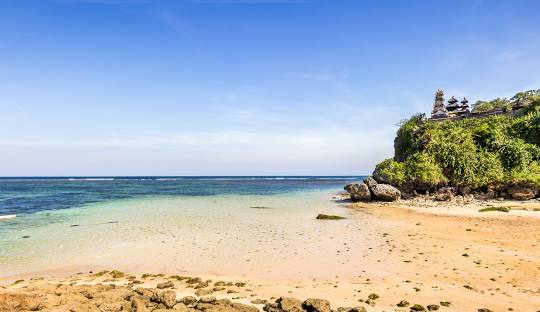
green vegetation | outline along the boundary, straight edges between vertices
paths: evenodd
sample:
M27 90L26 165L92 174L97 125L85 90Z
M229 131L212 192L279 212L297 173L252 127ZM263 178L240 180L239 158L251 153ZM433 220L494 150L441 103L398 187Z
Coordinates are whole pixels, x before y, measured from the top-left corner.
M509 208L505 207L488 207L486 208L480 209L479 212L490 212L495 211L508 213L510 210Z
M487 101L478 101L473 105L472 110L474 112L484 112L496 109L507 111L512 110L512 107L518 103L524 106L530 105L532 99L540 96L540 89L536 90L530 90L518 93L509 99L503 98L498 98L493 100Z
M316 219L323 220L339 220L346 219L345 217L334 215L318 214L320 215L317 215Z
M481 111L486 109L501 108L506 105L511 108L518 100L523 108L510 114L494 115L482 118L467 118L456 121L432 121L419 114L401 123L394 142L395 150L395 159L387 159L377 165L374 174L375 178L398 187L405 191L409 190L430 191L446 185L457 186L466 186L478 189L499 184L522 184L540 186L540 89L518 93L509 100L498 99L475 105L474 110Z

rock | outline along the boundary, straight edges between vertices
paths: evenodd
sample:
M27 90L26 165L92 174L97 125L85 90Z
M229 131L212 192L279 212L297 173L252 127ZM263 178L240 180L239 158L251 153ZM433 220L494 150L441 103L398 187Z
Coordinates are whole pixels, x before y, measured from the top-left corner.
M459 195L466 196L470 194L471 192L471 188L467 186L463 186L458 188L458 193Z
M395 201L401 198L401 192L396 188L390 185L386 184L378 184L373 187L373 188L372 192L375 199L383 201Z
M188 306L192 305L197 302L197 298L196 298L192 296L187 296L183 298L179 301Z
M147 301L151 300L150 299L154 294L154 292L148 289L139 287L135 291L135 293L140 294L138 295L142 296L143 300Z
M321 299L311 298L309 298L303 302L302 307L308 312L331 312L331 309L329 301Z
M148 312L149 310L146 305L144 301L138 298L135 297L131 299L132 304L132 308L134 312Z
M368 299L364 301L365 303L371 306L375 306L376 304L375 300L371 299L368 298Z
M478 312L494 312L492 310L485 308L480 308L479 307Z
M376 185L378 184L376 180L372 177L369 177L363 180L366 185L367 185L370 190Z
M286 312L303 312L302 303L299 299L288 297L281 297L276 300L276 301L281 309Z
M8 294L0 294L0 311L36 311L42 309L43 305L42 298L36 295L16 294L6 293Z
M201 297L198 302L203 303L212 303L216 302L216 298L212 296L208 296L204 297Z
M156 288L161 289L170 288L174 287L174 283L170 281L166 281L168 282L165 282L157 284Z
M432 304L427 306L428 311L435 311L439 310L440 306L435 304Z
M251 303L254 304L258 305L261 304L266 304L267 302L267 300L261 299L254 299L256 300L252 300Z
M171 308L177 303L176 298L176 293L173 291L169 290L161 293L156 293L151 297L150 301L155 303L162 304L167 308Z
M349 184L344 187L345 190L349 193L350 197L353 202L364 201L370 201L371 199L371 194L370 190L366 184L364 183L357 183L353 184Z
M207 289L198 289L195 291L195 295L200 296L205 296L209 295L213 293L213 290Z
M445 187L443 188L441 188L435 195L435 200L438 201L451 201L454 197L454 190L453 188Z
M418 304L414 304L410 309L412 311L426 311L426 310L422 305Z
M341 216L334 215L318 214L316 218L316 219L321 220L337 220L346 219L345 217L341 217Z
M207 282L202 282L197 284L194 286L194 290L195 289L205 288L209 286L209 283Z
M399 307L407 307L411 304L408 301L404 300L400 301L397 305Z
M372 300L375 300L379 298L379 295L374 293L373 293L369 295L368 294L368 298Z
M415 196L414 194L410 193L406 193L402 192L402 198L406 200L410 200L414 198Z
M202 280L198 277L194 277L196 278L190 278L186 280L186 283L189 284L198 284L202 282Z
M268 303L263 307L263 311L270 312L283 312L283 311L280 307L278 303Z
M341 307L337 309L337 312L367 312L367 310L363 307L359 306L357 307Z
M510 194L511 198L518 200L527 200L532 199L536 197L537 193L533 188L522 186L513 186L508 189L508 193Z

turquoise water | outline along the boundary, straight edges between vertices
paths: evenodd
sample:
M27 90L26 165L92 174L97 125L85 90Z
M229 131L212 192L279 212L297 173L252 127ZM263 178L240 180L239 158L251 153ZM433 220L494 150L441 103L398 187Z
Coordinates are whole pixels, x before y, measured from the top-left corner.
M0 215L16 214L17 218L0 221L0 276L65 267L102 266L155 271L141 255L125 258L126 254L143 254L149 250L159 257L160 268L177 272L179 268L186 271L222 271L233 266L247 258L254 257L252 263L263 264L275 257L275 252L265 255L265 251L286 250L292 246L298 249L312 243L313 237L302 235L320 231L314 217L318 213L345 213L331 200L331 196L359 177L195 177L140 178L68 178L0 179ZM325 231L334 231L339 235L342 224L328 225ZM276 260L267 264L272 268ZM179 255L188 253L189 257Z

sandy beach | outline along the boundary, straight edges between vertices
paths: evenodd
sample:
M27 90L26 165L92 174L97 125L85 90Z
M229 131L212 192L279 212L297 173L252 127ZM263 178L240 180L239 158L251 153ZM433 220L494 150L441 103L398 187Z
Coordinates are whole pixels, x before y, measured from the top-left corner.
M329 300L333 308L363 306L369 311L408 311L410 307L397 307L398 303L404 300L411 304L436 305L445 311L476 311L481 308L496 311L537 311L540 306L540 243L540 222L537 202L528 203L525 209L506 212L478 212L478 205L461 206L457 210L440 203L431 205L403 202L354 204L339 202L319 211L347 216L345 220L297 220L296 239L292 239L287 232L275 233L269 241L244 238L236 242L234 253L246 258L240 262L223 248L230 234L222 233L222 241L192 254L179 254L177 249L153 247L154 236L145 243L138 242L139 247L113 262L105 254L100 265L69 265L39 272L29 272L3 277L1 293L47 293L47 284L81 285L110 284L152 288L166 281L171 281L178 298L186 296L215 296L263 308L264 304L282 296L302 299L317 298ZM195 284L169 277L175 275L197 277L209 283ZM192 268L175 269L179 264L197 262ZM125 272L125 276L103 273L95 274L104 270ZM309 232L312 228L303 224L316 221L317 233ZM193 237L178 237L178 241L186 239L195 245L200 242ZM368 300L370 294L377 294L377 299ZM239 282L247 284L243 287L233 286ZM261 225L260 231L264 233L265 226ZM201 254L215 256L204 258ZM271 232L271 225L266 229Z

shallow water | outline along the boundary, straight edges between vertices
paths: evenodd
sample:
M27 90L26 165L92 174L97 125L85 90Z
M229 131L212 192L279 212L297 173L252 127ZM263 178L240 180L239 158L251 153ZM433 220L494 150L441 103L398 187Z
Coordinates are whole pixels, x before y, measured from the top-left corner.
M368 225L366 220L360 220L330 198L354 178L327 178L263 179L241 178L198 179L136 180L7 180L0 181L2 192L0 215L17 214L17 218L0 222L0 276L66 268L111 267L137 271L181 273L188 272L235 275L288 276L314 276L319 266L335 266L331 273L348 272L353 268L346 264L370 243L355 231ZM348 219L340 221L322 221L313 219L319 213L331 213L345 215Z

